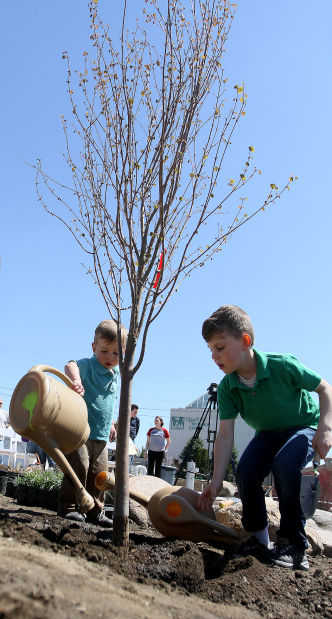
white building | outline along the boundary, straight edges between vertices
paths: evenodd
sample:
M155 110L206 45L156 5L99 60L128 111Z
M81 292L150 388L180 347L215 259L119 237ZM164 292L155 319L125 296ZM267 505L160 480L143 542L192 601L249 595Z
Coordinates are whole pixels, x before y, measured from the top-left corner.
M168 462L178 459L183 449L190 438L192 438L196 428L200 422L209 398L209 392L206 393L183 408L171 409L170 414L170 424L169 428L171 443L168 452ZM238 416L235 422L235 432L234 445L237 451L238 458L241 456L245 448L254 435L255 431L244 422L242 418ZM219 426L219 420L217 417L217 410L214 404L210 402L211 406L210 421L210 441L215 440L213 435ZM202 429L198 437L204 441L204 446L208 448L208 429L209 414L207 414ZM213 444L211 441L210 446L210 453L212 453Z

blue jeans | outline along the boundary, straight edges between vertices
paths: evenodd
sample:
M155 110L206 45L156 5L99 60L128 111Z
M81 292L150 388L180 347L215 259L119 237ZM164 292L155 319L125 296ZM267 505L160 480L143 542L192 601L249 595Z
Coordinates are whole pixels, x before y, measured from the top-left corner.
M265 528L268 524L264 493L262 484L265 477L272 471L275 486L279 501L280 517L280 527L277 534L300 548L307 548L308 545L304 528L306 520L302 510L300 499L301 475L302 468L313 458L314 450L312 446L312 440L316 431L309 428L294 428L281 431L263 431L256 434L243 453L238 464L236 476L240 496L243 506L242 524L245 530L249 532L259 531Z

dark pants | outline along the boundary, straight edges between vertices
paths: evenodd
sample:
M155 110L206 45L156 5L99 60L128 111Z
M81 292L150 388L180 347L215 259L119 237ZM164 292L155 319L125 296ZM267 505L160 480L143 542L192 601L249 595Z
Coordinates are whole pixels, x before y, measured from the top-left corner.
M164 451L159 452L150 450L148 450L148 475L153 475L160 478L161 476L161 469L164 455Z
M95 485L95 479L97 474L103 471L107 471L108 458L107 441L88 439L84 445L67 456L68 461L84 487L93 498L95 502L95 506L89 512L89 517L93 518L104 509L104 492L100 492ZM59 493L59 512L80 511L80 506L76 504L76 494L75 487L67 475L64 476Z
M288 539L292 544L305 549L308 545L304 528L306 522L300 502L301 470L313 458L314 450L312 446L312 440L316 430L308 428L293 428L282 431L267 431L259 432L251 441L242 455L237 468L236 479L243 506L243 512L242 521L244 529L249 532L259 531L265 528L268 524L264 493L262 485L264 479L271 471L274 477L275 488L279 499L280 519L280 528L276 535Z

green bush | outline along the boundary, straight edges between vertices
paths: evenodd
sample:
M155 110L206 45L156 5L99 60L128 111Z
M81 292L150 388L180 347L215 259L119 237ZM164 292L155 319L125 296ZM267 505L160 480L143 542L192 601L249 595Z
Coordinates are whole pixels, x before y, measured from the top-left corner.
M23 474L18 476L18 484L39 489L44 490L52 490L59 489L62 483L63 473L57 469L49 468L48 470L44 470L28 471Z
M189 439L186 444L179 457L181 462L186 455L186 462L190 461L194 461L199 470L200 473L207 473L209 468L208 455L208 450L204 447L204 443L201 439L197 438L193 443L189 452L188 449L192 439Z

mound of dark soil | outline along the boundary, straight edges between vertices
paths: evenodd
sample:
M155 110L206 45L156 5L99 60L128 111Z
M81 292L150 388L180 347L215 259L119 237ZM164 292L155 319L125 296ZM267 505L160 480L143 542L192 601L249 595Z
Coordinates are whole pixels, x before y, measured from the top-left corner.
M111 532L92 525L69 522L50 512L36 508L19 506L11 499L0 495L0 531L3 537L17 539L26 544L41 546L54 552L74 557L82 557L92 562L106 566L115 573L125 575L131 582L151 584L160 589L179 590L193 597L193 602L196 596L217 603L237 605L256 611L263 617L279 619L298 617L315 617L332 618L332 560L322 555L309 558L311 566L309 572L296 571L262 565L255 558L232 559L228 546L164 539L153 529L142 529L136 525L131 526L129 548L118 548L113 545ZM0 613L1 618L8 616Z

